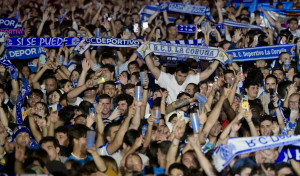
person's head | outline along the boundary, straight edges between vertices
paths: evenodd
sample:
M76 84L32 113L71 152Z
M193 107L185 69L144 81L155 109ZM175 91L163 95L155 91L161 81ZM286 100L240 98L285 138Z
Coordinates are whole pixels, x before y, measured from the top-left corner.
M127 171L137 172L141 173L144 168L144 167L141 157L137 154L133 153L133 154L128 155L125 161L125 167Z
M21 72L24 78L28 80L29 76L31 72L28 66L26 64L24 67L23 65Z
M80 151L81 154L85 154L87 153L86 140L86 134L88 130L88 127L84 125L80 124L75 124L70 127L68 131L68 136L70 143L70 144L73 148L73 151L78 150L76 151Z
M129 84L124 85L122 88L123 93L130 95L133 97L135 97L135 85L133 84L127 83Z
M129 63L128 66L128 70L129 74L131 74L135 72L139 72L140 70L139 65L137 61L133 61Z
M186 166L180 163L174 163L170 165L168 171L169 175L172 176L184 176L186 173L188 169Z
M116 93L116 85L114 81L106 81L103 85L103 92L104 94L108 94L111 98L115 97Z
M127 150L131 147L132 147L135 142L138 138L143 138L143 137L138 130L132 129L128 130L125 134L125 135L123 139L123 149Z
M48 116L49 115L49 111L47 105L43 102L37 102L34 107L35 113L36 114L43 118Z
M267 62L264 60L257 60L257 62L256 60L254 64L255 66L256 67L261 69L267 66Z
M178 64L176 68L176 70L174 74L175 78L175 79L179 85L182 85L186 79L186 78L188 75L189 68L188 67L186 64Z
M160 166L164 165L168 150L172 142L170 141L165 141L161 142L158 146L157 155L158 159L158 163Z
M49 105L55 104L58 104L61 96L62 96L62 94L60 90L58 89L54 90L53 90L48 93L48 98L47 96L48 102Z
M267 91L268 93L270 89L277 90L278 79L274 75L270 74L271 75L266 76L265 81L265 85L264 85L266 93Z
M121 94L117 96L115 100L116 103L120 111L120 115L122 116L126 116L128 113L129 107L132 105L133 101L133 97L131 95L125 94Z
M73 82L77 80L78 80L80 75L80 71L78 69L74 69L71 73L70 78L71 82L75 83Z
M247 79L244 84L244 87L249 99L249 100L253 100L257 97L258 93L258 86L259 86L257 81L253 80L251 80Z
M110 143L114 140L115 136L117 133L120 127L121 123L120 121L113 121L113 122L108 124L108 125L105 126L103 136L106 141Z
M209 133L209 135L213 137L217 137L220 133L222 128L222 125L220 121L218 119L211 129Z
M73 86L72 88L72 82L70 80L66 79L61 79L63 80L58 81L58 88L62 90L66 93L67 93L72 90Z
M298 87L298 91L299 90L300 84L300 74L299 73L293 76L293 81L296 85L294 86Z
M294 93L290 95L288 99L289 109L293 110L297 110L300 109L299 103L300 95L299 93Z
M55 134L55 138L58 140L59 144L59 145L64 146L65 146L65 147L69 145L68 132L68 128L65 126L60 126L56 128L54 132Z
M268 136L272 135L272 129L273 121L272 116L268 115L263 115L265 116L260 117L260 132L262 136Z
M190 169L191 168L199 168L200 166L199 162L198 162L196 153L194 151L190 150L186 152L182 155L181 162L182 164L186 166L186 167Z
M298 28L298 19L296 18L291 18L288 22L288 26L291 32L292 31L293 32L297 30Z
M45 101L43 99L43 92L41 90L37 89L33 89L29 92L27 102L29 107L34 107L34 105L38 102L43 101L41 102Z
M178 35L178 31L177 27L175 23L169 23L167 26L167 31L168 37L176 37Z
M49 76L45 79L45 83L46 91L48 94L49 92L54 90L57 89L57 79L53 76Z
M208 87L208 82L207 81L203 81L199 83L199 91L201 95L206 96L208 91L209 85Z
M26 126L20 125L21 126L17 126L14 130L13 135L14 142L18 145L22 147L27 147L29 143L31 138L30 131Z
M106 64L101 66L102 71L101 76L104 77L105 81L110 81L114 79L114 75L115 71L114 66L109 64Z
M287 59L288 60L290 64L291 62L291 58L289 53L287 52L283 52L279 54L279 63L283 65Z
M74 124L79 124L86 125L87 121L87 115L85 114L81 114L77 116L74 118Z
M49 136L45 137L43 137L40 141L39 143L40 147L47 151L47 152L49 156L50 160L59 160L59 153L60 151L59 144L58 140L55 137Z
M103 94L98 97L99 104L100 102L103 106L103 109L101 113L106 117L108 115L109 115L111 107L111 97L107 94Z
M191 95L185 92L182 92L177 95L177 99L178 99L182 100L191 98ZM180 110L185 111L183 112L187 112L189 108L189 104L186 105L180 108Z
M285 76L285 74L284 70L280 67L274 67L272 71L272 73L277 79L277 81L278 83L284 80Z
M289 163L285 162L279 162L281 163L277 163L275 166L275 171L277 176L295 175L293 174L295 174L292 167Z
M108 52L104 52L102 55L101 60L102 65L108 64L113 65L115 65L115 61L114 56L112 53Z

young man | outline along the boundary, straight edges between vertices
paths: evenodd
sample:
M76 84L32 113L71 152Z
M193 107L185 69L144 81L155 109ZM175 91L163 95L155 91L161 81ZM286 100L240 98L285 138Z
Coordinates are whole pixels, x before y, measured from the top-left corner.
M63 164L67 159L67 157L61 156L60 155L60 149L58 140L54 137L50 136L49 136L42 138L40 141L40 147L47 151L47 152L49 156L50 160L54 160L61 161Z

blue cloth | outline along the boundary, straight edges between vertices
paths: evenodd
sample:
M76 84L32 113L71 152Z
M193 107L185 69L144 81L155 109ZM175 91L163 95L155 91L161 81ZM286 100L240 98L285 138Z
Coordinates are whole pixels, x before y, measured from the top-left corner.
M93 157L91 155L87 155L87 157L86 158L82 160L78 159L71 155L70 155L68 159L65 161L74 160L78 162L82 165L83 165L87 162L89 161L93 161Z

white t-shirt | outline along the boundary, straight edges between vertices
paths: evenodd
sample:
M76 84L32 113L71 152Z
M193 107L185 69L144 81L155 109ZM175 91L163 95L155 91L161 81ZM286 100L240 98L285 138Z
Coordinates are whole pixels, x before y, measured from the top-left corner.
M159 86L167 89L169 94L167 98L167 103L169 104L176 100L177 99L177 95L181 92L184 92L186 87L189 83L193 83L198 84L200 79L200 73L198 73L194 75L188 75L186 78L186 79L182 85L178 85L177 80L176 82L175 76L161 71L160 75L158 79L156 82Z
M113 158L114 158L119 168L121 165L121 161L123 157L122 157L120 152L116 153L115 153L110 156ZM137 154L141 157L143 164L144 165L148 165L149 159L146 155L139 153Z

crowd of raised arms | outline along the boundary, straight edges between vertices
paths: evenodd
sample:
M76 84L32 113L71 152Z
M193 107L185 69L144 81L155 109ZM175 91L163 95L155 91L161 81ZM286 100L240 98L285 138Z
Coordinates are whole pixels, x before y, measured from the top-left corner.
M266 1L267 6L279 12L291 11L300 12L300 1L252 0L245 2L237 0L173 0L169 1L153 0L0 0L0 30L9 25L4 19L17 19L25 35L14 36L6 33L0 49L0 173L17 174L51 174L59 176L104 175L112 176L123 175L168 175L175 176L228 175L285 176L300 175L300 123L299 119L300 79L299 51L300 45L300 35L298 13L284 21L275 18L258 5ZM147 53L149 42L163 44L163 41L177 42L188 41L201 41L201 45L215 49L221 53L236 49L267 47L270 55L274 55L273 46L295 46L295 51L278 52L275 58L268 60L264 57L246 62L235 62L237 55L226 54L227 62L222 62L218 57L206 60L189 58L183 59L170 58L166 55L146 54L141 58L139 52ZM58 47L39 47L43 52L35 57L26 59L19 57L17 53L12 59L8 59L10 48L15 52L17 48L9 47L14 38L47 38L77 37L81 40L94 37L107 38L117 38L121 41L136 40L145 44L134 47L92 46L81 55L73 51L75 47L64 43ZM151 11L151 7L158 7L169 4L182 3L175 6L179 9L185 5L208 7L209 12L202 15L191 14L193 9L185 9L186 14L172 11L167 9ZM181 33L177 25L193 24L195 29L193 33ZM242 25L217 27L219 23L223 25L226 20L249 26L248 28ZM259 55L258 51L249 58ZM261 27L255 29L250 26Z

